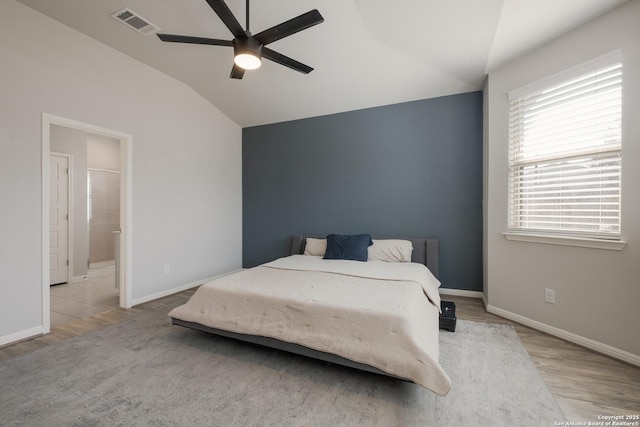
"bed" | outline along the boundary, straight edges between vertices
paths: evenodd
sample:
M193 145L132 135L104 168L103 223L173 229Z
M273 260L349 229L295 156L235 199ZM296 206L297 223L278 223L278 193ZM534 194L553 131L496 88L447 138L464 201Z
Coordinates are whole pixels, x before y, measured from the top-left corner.
M440 395L447 395L452 382L439 364L439 320L438 241L433 239L403 239L410 242L410 262L387 262L371 258L366 262L338 259L326 259L310 251L311 243L321 241L322 236L292 236L290 256L217 279L201 286L187 303L172 310L169 315L173 324L254 343L366 371L414 382ZM392 240L373 238L377 246Z

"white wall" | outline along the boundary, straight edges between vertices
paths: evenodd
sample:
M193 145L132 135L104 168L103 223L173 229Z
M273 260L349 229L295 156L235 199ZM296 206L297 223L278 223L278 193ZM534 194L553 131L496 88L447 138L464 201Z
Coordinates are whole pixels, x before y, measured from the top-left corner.
M43 112L133 135L132 190L133 300L140 299L207 277L240 268L241 261L241 128L185 85L26 7L11 0L5 0L0 3L0 167L1 232L0 245L0 344L36 331L42 324L42 249L41 121ZM163 274L164 264L171 265L171 274Z
M520 316L554 332L569 332L568 336L603 349L640 362L640 335L637 330L640 320L640 119L640 5L640 1L633 0L617 9L490 73L485 94L488 98L488 117L485 201L488 211L486 221L487 296L489 306L504 314ZM624 58L622 202L622 237L628 244L621 252L615 251L508 241L500 234L507 229L507 135L507 92L617 49L621 49ZM543 299L544 288L555 289L557 304L545 303Z
M120 140L106 136L90 134L88 134L86 143L87 147L87 167L111 171L120 171L121 167L120 162Z

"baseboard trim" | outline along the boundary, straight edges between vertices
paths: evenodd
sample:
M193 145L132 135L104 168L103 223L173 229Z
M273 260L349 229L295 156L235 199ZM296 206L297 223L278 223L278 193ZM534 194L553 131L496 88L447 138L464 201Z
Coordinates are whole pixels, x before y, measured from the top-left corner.
M457 289L445 288L439 288L439 293L442 295L448 295L465 297L478 298L483 298L483 292L477 291L461 290Z
M208 282L237 272L243 269L237 269L219 275L213 276L199 280L166 290L142 297L134 299L132 302L132 306L138 305L158 299L180 292L202 285Z
M0 347L11 344L38 336L43 334L43 326L39 326L14 333L0 337Z
M76 276L72 277L71 282L72 283L76 283L85 281L89 278L88 277L87 275L84 275L80 276Z
M557 337L581 346L603 354L622 361L640 367L640 356L600 342L551 326L491 305L486 305L486 310L490 313L500 316L521 324Z
M87 278L91 278L101 277L105 276L112 275L115 273L115 266L107 266L109 267L104 267L92 269L88 270Z

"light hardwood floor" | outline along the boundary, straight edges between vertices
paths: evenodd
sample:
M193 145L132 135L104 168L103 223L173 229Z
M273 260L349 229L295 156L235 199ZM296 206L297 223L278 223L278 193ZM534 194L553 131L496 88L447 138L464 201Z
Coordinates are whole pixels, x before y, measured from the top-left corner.
M103 312L112 310L119 307L119 296L118 291L115 287L115 279L113 271L105 275L79 282L57 285L50 287L50 313L51 327L57 327L76 320L86 318Z
M598 415L633 415L640 414L640 368L621 362L486 312L480 299L447 296L443 298L456 302L458 319L513 325L552 394L569 421L599 421ZM116 309L100 313L84 319L79 319L51 329L51 334L0 348L0 361L12 358L112 324L117 324L139 310L155 310L165 312L187 301L195 290L189 290L141 305L131 309Z
M598 422L598 415L640 415L640 368L628 364L500 317L487 312L479 299L448 296L442 298L456 302L458 319L513 325L551 392L569 421Z

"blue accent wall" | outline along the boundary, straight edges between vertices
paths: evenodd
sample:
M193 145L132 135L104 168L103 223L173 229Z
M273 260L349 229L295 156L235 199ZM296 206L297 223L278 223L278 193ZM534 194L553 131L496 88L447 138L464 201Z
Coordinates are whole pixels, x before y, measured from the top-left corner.
M243 129L243 265L248 268L289 254L289 238L295 234L351 234L368 233L378 237L432 237L440 239L440 278L444 288L482 291L482 92L468 93Z

